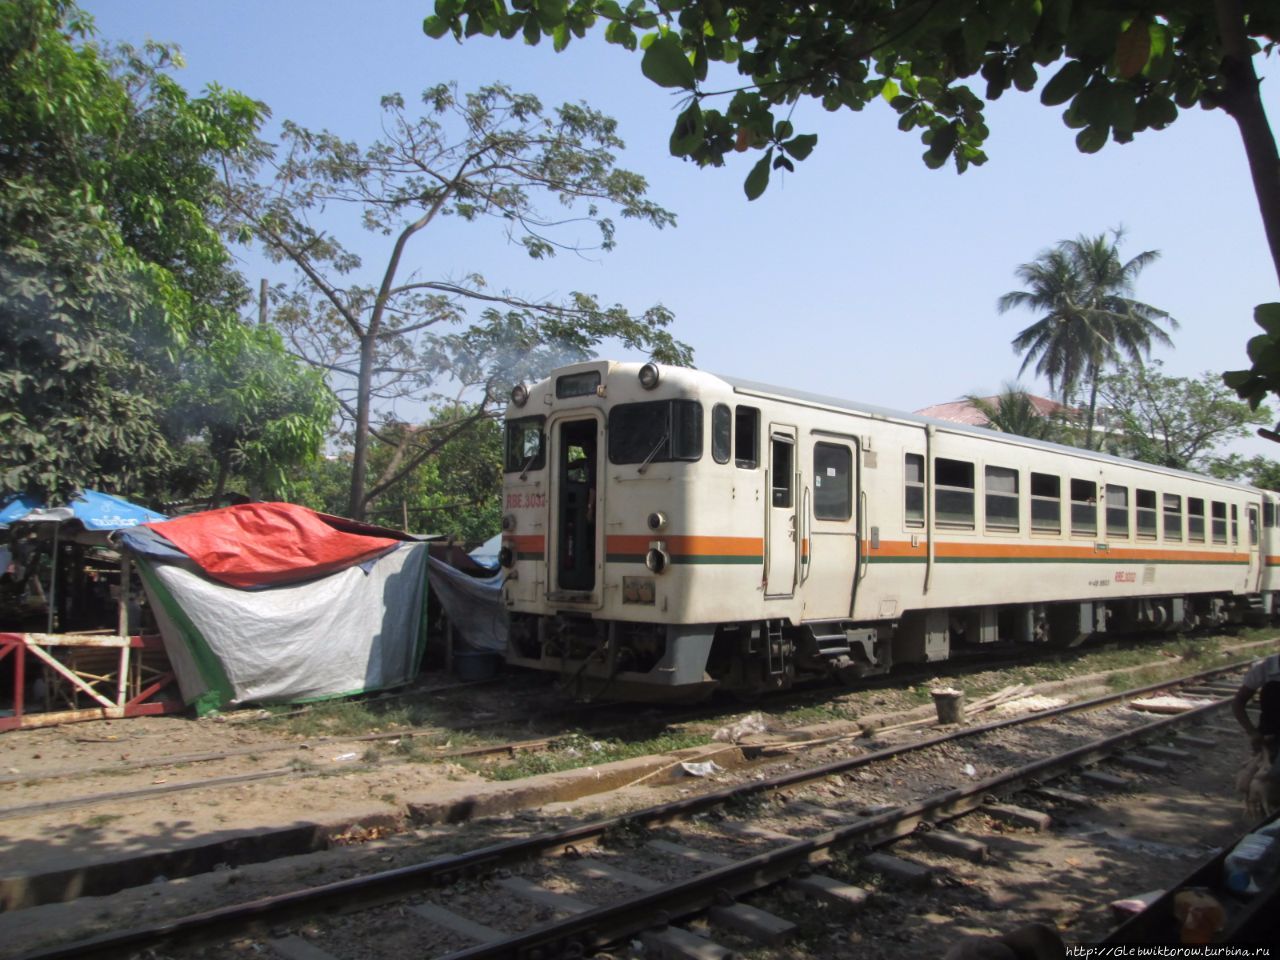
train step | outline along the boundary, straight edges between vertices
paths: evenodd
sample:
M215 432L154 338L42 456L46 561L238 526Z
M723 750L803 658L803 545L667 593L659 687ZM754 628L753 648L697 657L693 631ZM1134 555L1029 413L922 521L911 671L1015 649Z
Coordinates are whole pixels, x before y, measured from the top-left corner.
M817 653L821 656L832 659L850 654L850 646L848 636L839 622L831 623L813 623L804 625L814 642Z

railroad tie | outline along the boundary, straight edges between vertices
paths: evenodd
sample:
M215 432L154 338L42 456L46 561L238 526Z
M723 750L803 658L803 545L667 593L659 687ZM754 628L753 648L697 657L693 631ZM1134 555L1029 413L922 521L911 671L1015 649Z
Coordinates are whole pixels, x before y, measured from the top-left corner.
M783 809L784 814L817 818L841 825L852 823L862 818L854 813L831 808L819 804L806 801L795 801L786 805Z
M1028 791L1031 795L1045 799L1053 802L1062 803L1074 806L1087 806L1092 805L1093 801L1090 797L1080 793L1056 787L1043 786L1034 788Z
M1093 769L1088 769L1080 773L1080 779L1092 784L1111 790L1124 789L1132 785L1132 781L1128 778Z
M643 891L650 891L664 888L666 884L642 875L606 864L589 861L578 861L571 864L573 871L588 879L609 881Z
M595 905L566 894L556 892L519 877L506 877L498 880L497 884L507 890L531 902L545 906L562 913L571 914L583 913L595 909Z
M717 867L724 866L737 862L735 858L713 852L700 850L658 839L647 841L646 847L654 851L710 867Z
M1164 773L1169 771L1169 762L1138 754L1126 753L1121 753L1111 757L1112 761L1129 768L1149 773Z
M1173 747L1161 745L1151 745L1145 748L1147 752L1154 755L1158 758L1165 760L1186 760L1192 756L1188 751Z
M915 838L923 845L941 853L976 863L984 862L989 852L987 844L975 837L960 833L942 830L932 830L927 832L916 834Z
M831 906L847 909L863 907L870 895L867 890L822 874L812 874L806 877L792 878L787 881L787 887L820 900Z
M798 931L798 924L747 904L735 903L727 906L711 906L708 914L712 922L717 926L745 936L761 944L775 946L783 943L792 938Z
M1047 813L1013 805L1003 804L985 804L980 811L994 819L1014 826L1026 828L1039 832L1048 829L1052 822L1052 817Z
M433 903L412 905L409 909L415 914L428 922L479 943L491 943L507 938L508 934L471 920Z
M929 868L888 854L873 852L861 858L860 865L868 870L879 874L891 880L914 886L925 886L932 882L933 871Z
M646 955L666 960L730 960L735 955L733 951L681 928L677 927L668 927L661 930L649 930L642 932L640 939L646 950Z
M715 824L715 829L728 834L745 838L785 843L796 843L800 838L796 836L745 822L733 820L724 820Z
M1201 748L1212 748L1217 745L1217 741L1212 739L1197 736L1181 732L1175 733L1175 738L1178 742L1189 746Z

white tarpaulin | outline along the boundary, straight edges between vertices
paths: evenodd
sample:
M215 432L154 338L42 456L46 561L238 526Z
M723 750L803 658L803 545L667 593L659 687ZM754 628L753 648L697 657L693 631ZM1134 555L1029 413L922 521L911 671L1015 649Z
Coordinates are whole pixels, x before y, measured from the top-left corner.
M244 702L279 703L336 697L403 684L416 676L424 649L427 545L406 542L375 561L310 580L254 590L239 589L208 579L186 563L164 563L139 557L142 575L185 701L203 710Z

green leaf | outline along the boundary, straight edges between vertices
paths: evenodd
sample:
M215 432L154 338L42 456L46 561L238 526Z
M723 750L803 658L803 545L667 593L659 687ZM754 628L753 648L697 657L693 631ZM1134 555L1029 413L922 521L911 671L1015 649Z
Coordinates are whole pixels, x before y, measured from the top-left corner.
M1082 153L1091 154L1100 151L1107 141L1110 128L1104 124L1091 124L1083 129L1077 134L1076 141L1077 147Z
M425 34L434 39L439 39L449 32L450 28L450 24L442 18L434 15L426 17L423 22L423 29Z
M1122 78L1129 79L1135 77L1145 69L1152 52L1151 34L1148 21L1144 18L1140 17L1134 19L1118 39L1116 44L1115 61L1116 71Z
M665 34L655 38L649 45L642 58L641 68L644 75L659 86L692 89L695 84L694 68L685 54L677 36L673 34Z
M568 46L571 36L568 24L562 21L552 29L553 43L553 49L557 52L561 52Z
M748 200L755 200L765 192L769 181L773 151L771 147L762 158L755 165L747 177L744 184L744 190Z
M688 156L703 142L704 128L703 115L699 104L696 100L678 116L670 138L669 149L672 156Z
M781 147L786 153L798 160L803 161L810 155L818 139L816 134L804 134L782 143Z
M1259 304L1254 310L1254 321L1269 334L1280 338L1280 303L1274 302Z
M880 94L884 100L892 105L895 98L899 96L900 92L900 87L896 82L891 79L885 81Z
M1041 103L1047 106L1056 106L1066 102L1083 89L1089 78L1091 71L1084 64L1077 60L1069 60L1046 84L1041 93Z
M539 0L537 7L537 15L539 23L544 30L551 31L557 26L564 23L568 8L567 0Z
M527 44L536 46L540 41L542 34L541 28L537 17L534 13L530 13L525 16L523 31L524 39Z

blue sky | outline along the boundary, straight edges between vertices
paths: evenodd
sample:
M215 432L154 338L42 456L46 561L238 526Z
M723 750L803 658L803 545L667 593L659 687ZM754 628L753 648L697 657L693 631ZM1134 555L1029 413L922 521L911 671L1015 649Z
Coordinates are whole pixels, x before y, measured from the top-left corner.
M82 0L104 40L138 43L149 37L179 44L188 64L178 77L194 93L213 81L267 102L275 115L366 143L378 135L380 95L397 90L410 99L430 84L453 80L466 89L499 79L550 104L582 100L618 119L627 148L619 162L647 176L651 197L678 214L679 227L661 231L623 221L616 251L594 259L566 256L534 265L494 229L476 228L445 243L428 237L409 252L424 273L445 278L481 271L492 286L530 297L552 297L580 289L639 310L659 301L676 313L675 335L693 345L700 368L906 410L998 389L1019 370L1009 341L1034 316L996 313L995 299L1018 286L1013 269L1059 240L1124 225L1123 255L1156 248L1162 258L1143 273L1136 295L1177 317L1176 349L1157 351L1167 373L1184 376L1245 366L1253 305L1280 298L1236 126L1222 111L1186 111L1171 128L1083 157L1057 112L1040 106L1035 95L1011 93L989 108L988 164L963 174L925 169L917 135L897 132L895 113L880 103L860 114L828 114L815 103L801 103L792 118L797 130L820 135L812 156L755 202L746 201L740 184L759 154L737 155L722 169L703 169L669 156L666 143L679 101L641 77L638 57L589 37L561 53L501 40L431 41L420 30L432 0L176 2L172 0ZM1271 123L1280 124L1280 57L1258 61ZM1027 374L1022 383L1039 393L1049 389ZM379 247L362 248L375 263Z

